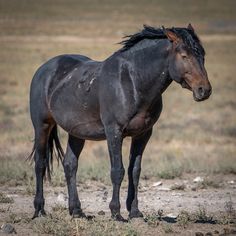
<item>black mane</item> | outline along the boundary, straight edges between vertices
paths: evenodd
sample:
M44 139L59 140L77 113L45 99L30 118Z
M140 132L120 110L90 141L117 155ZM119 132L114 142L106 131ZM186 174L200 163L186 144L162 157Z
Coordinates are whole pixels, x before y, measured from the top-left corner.
M150 26L144 25L142 30L132 35L125 36L126 39L119 43L123 45L123 47L119 50L121 51L125 51L129 49L139 42L144 39L164 39L168 38L166 36L163 28L155 28ZM198 57L204 57L205 53L205 51L201 44L201 43L198 37L193 30L186 28L177 28L174 27L170 28L166 28L169 30L173 32L182 39L186 46Z

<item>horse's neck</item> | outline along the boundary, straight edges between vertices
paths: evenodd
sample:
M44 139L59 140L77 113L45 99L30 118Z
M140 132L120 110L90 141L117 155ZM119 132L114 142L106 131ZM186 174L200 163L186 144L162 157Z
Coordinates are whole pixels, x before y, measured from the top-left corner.
M146 40L142 43L141 43L133 48L129 49L131 51L127 51L126 58L128 60L133 64L136 76L135 80L136 84L136 88L141 91L139 92L145 91L149 91L154 93L152 94L162 94L170 84L173 80L170 78L168 69L169 67L168 60L170 43L166 40L161 40L157 41L151 40Z

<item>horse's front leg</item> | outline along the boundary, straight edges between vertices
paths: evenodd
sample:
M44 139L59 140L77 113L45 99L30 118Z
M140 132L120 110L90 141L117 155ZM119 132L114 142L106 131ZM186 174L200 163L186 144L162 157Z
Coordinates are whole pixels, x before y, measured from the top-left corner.
M81 152L83 148L84 144L85 141L83 139L79 139L70 135L69 136L67 147L67 149L63 163L65 175L67 183L69 198L69 213L74 217L85 217L85 214L82 212L81 205L78 195L76 185L76 176L78 165L78 159Z
M112 218L119 221L124 221L124 218L121 216L120 211L120 198L119 200L120 189L121 183L123 179L125 171L123 166L122 157L122 142L123 140L121 132L118 127L106 127L106 135L108 146L110 158L111 166L111 179L113 187L113 192L112 199L109 205L111 212Z
M134 137L132 140L131 148L130 153L130 161L128 171L129 184L128 185L128 194L126 203L127 209L129 212L129 217L132 218L139 217L143 217L143 215L138 208L138 189L139 179L141 171L141 165L142 155L148 141L152 133L152 129L151 129L146 132L141 135L142 136Z

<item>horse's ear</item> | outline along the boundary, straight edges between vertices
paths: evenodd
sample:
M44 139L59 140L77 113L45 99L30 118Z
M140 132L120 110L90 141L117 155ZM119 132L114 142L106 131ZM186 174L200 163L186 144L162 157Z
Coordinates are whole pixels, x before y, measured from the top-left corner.
M181 40L175 33L170 30L166 29L163 27L163 31L167 38L172 42L180 42Z
M189 23L187 29L188 29L194 32L195 31L192 25L190 24L192 23Z

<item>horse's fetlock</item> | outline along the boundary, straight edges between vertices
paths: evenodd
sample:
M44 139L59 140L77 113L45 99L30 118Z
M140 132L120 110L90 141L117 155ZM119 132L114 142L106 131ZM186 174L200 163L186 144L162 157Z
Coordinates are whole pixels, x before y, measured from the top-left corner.
M111 201L109 205L109 207L112 213L119 213L120 211L120 204L117 202Z
M44 198L39 198L35 197L34 202L34 206L35 210L39 211L43 210L44 212L44 208L45 202Z

